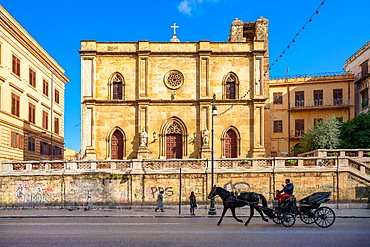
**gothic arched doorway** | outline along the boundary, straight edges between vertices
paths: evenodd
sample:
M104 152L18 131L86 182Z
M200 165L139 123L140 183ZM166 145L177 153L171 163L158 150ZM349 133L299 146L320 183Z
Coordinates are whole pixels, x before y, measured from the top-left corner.
M229 129L226 133L224 141L225 153L225 158L237 158L237 136L235 132L233 130Z
M166 131L166 158L169 159L181 159L183 156L183 139L182 141L183 136L183 132L181 126L176 122L178 121L173 121L168 127Z
M111 159L114 160L122 160L124 155L123 156L124 150L124 140L123 135L119 130L115 130L111 138Z

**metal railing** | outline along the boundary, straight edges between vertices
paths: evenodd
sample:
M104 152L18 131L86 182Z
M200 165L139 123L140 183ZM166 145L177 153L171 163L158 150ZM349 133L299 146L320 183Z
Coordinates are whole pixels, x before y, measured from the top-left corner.
M304 108L323 107L346 107L351 105L351 99L345 98L334 98L330 99L326 99L308 100L298 100L290 102L290 107L294 109L300 108Z

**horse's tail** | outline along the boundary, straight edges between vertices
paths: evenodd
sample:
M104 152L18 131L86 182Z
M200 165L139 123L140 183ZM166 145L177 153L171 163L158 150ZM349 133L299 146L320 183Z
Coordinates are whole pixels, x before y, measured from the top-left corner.
M267 205L267 201L265 197L263 196L265 195L259 194L258 194L262 202L262 206L265 207L267 207L268 203Z
M266 198L265 199L264 195L260 194L257 195L259 195L262 202L262 206L265 208L262 208L262 210L268 217L273 218L274 216L273 211L266 206L268 206Z

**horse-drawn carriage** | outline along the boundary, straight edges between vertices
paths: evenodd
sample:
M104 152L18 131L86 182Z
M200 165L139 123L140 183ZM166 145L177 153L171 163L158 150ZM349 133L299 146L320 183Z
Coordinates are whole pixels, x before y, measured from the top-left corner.
M320 208L321 204L328 201L331 194L331 192L317 192L300 200L298 206L294 197L286 201L284 201L280 206L277 200L273 202L273 208L268 208L266 198L261 194L250 192L241 193L237 197L232 193L220 187L213 187L208 197L210 199L217 195L219 195L223 201L224 208L218 224L219 226L228 208L230 208L233 216L237 221L242 222L242 220L238 219L235 214L235 208L237 207L250 206L250 215L248 219L245 223L247 226L254 214L254 209L256 209L260 214L263 220L267 221L263 214L264 213L276 223L281 224L287 227L291 227L295 224L296 218L299 214L301 221L307 224L311 224L315 223L320 227L326 228L332 226L335 220L335 212L330 208L325 206ZM259 201L262 201L262 205L259 205Z
M295 197L289 198L280 205L278 201L273 201L273 207L272 211L274 215L273 220L276 224L281 224L287 227L290 227L294 225L296 220L296 216L300 215L299 216L302 222L306 224L311 224L315 223L320 227L325 228L329 227L334 224L335 219L335 215L334 211L330 208L325 206L324 207L320 207L321 204L330 200L329 198L332 192L316 192L304 198L299 201L299 205L297 205Z

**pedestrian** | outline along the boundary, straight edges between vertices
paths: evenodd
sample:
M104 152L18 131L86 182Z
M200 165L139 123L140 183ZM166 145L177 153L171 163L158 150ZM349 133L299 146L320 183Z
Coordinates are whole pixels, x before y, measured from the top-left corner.
M190 198L189 197L190 201L190 211L191 215L195 215L194 210L197 206L196 199L196 195L195 197L194 191L191 191Z
M160 210L163 212L164 212L163 207L164 207L163 200L164 199L163 196L164 191L162 190L160 190L160 191L157 198L157 207L155 209L156 213L159 209Z

